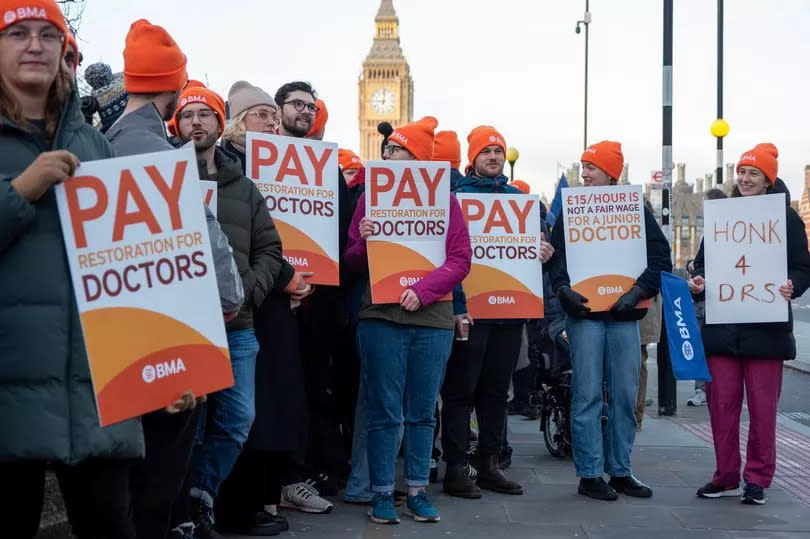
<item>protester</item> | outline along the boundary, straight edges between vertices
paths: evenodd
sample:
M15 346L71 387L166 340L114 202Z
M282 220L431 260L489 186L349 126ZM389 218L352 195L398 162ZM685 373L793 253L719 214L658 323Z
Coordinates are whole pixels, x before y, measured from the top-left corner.
M505 440L503 434L506 428L508 392L512 375L521 350L524 320L474 320L467 311L466 297L459 286L454 292L453 304L456 330L460 335L464 321L469 323L469 339L455 340L442 389L442 443L447 469L442 487L447 494L465 498L480 498L480 488L507 494L522 495L522 487L517 483L507 479L497 462ZM454 187L454 193L489 193L522 194L517 188L507 185L508 179L503 174L506 146L503 136L492 126L478 126L468 136L468 159L472 166L469 175L459 180ZM477 481L473 482L465 469L470 409L475 408L480 430L478 444ZM550 244L543 239L541 247L541 260L547 261L553 252Z
M102 62L98 62L87 67L84 72L85 81L92 87L91 96L96 100L96 106L90 113L98 112L101 123L100 131L105 134L124 112L129 98L124 85L123 72L113 74L110 66Z
M3 2L3 11L23 14L0 20L0 228L0 278L4 284L0 300L0 351L3 366L0 370L0 473L4 492L2 508L4 537L36 537L43 505L46 465L50 461L59 481L74 536L80 539L110 537L129 539L136 537L130 516L129 471L131 460L144 456L143 434L138 420L134 419L100 428L86 352L60 225L53 186L70 177L80 162L114 157L108 142L83 120L73 74L65 71L63 56L67 24L54 0L31 0L24 2Z
M405 513L420 522L438 522L439 515L424 490L428 483L435 404L453 337L452 304L438 300L450 293L469 271L471 260L471 249L466 225L457 200L451 196L445 263L402 293L399 304L371 304L370 284L365 291L357 332L359 350L362 357L368 410L368 451L372 486L375 496L368 515L374 523L393 524L400 522L393 497L399 431L404 419L404 444L405 472L408 491ZM421 120L398 128L389 138L384 152L393 160L432 160L436 118L426 117ZM350 237L344 260L346 264L358 271L368 272L366 241L372 230L372 223L366 216L365 200L358 202L350 230Z
M180 92L187 80L185 55L165 29L142 19L131 24L124 51L124 82L128 95L128 102L123 114L106 134L117 156L122 156L173 150L166 137L164 122L173 117ZM138 538L166 537L173 505L180 495L188 469L192 446L199 422L199 413L194 396L187 393L166 411L158 411L142 416L146 446L146 459L133 466L131 482L133 511ZM242 282L232 255L232 251L214 216L206 207L207 222L221 300L226 319L235 318L244 297ZM201 502L195 509L198 537L206 537L211 509Z
M233 468L251 429L255 412L255 377L258 346L253 327L253 311L263 304L282 268L281 241L263 198L254 182L243 175L239 160L217 147L216 143L225 126L225 105L220 96L205 87L191 87L182 92L174 117L182 143L194 142L202 178L217 182L217 218L234 250L234 257L243 280L246 300L237 317L227 323L226 331L235 385L209 396L202 413L202 434L194 448L190 473L191 497L213 506L221 485ZM260 505L257 511L246 508L250 517L263 510Z
M338 161L346 183L348 187L352 188L355 182L353 181L358 172L364 168L363 162L357 154L350 150L341 148L338 152Z
M451 185L451 190L455 188L456 183L464 176L459 170L461 159L460 143L456 132L451 130L441 131L436 133L434 148L434 161L446 161L450 163Z
M760 505L766 502L765 489L770 487L776 464L776 429L777 409L782 383L783 361L796 358L796 350L790 301L801 296L810 286L810 256L805 226L801 218L790 206L790 197L786 195L786 239L788 280L778 288L779 295L788 303L788 322L770 323L702 324L702 338L712 381L705 384L716 457L716 469L711 480L697 491L698 497L707 498L742 495L741 500L743 504ZM761 143L742 155L736 166L737 176L732 197L745 197L784 192L784 186L777 178L778 152L771 143ZM746 459L743 475L745 486L741 493L739 486L741 461L739 436L741 411L744 392L747 397L748 412L750 420ZM695 260L695 275L688 283L693 294L701 295L705 292L706 272L704 246L702 242Z
M273 98L263 90L245 81L238 81L232 85L229 92L228 101L230 108L230 119L222 136L222 145L225 150L239 157L242 165L242 172L245 173L246 131L270 134L277 134L280 123L279 109Z
M647 311L636 307L641 300L654 297L658 293L662 271L671 271L670 247L652 213L644 206L647 266L631 288L622 295L608 312L591 313L585 297L571 289L567 266L565 244L565 219L555 222L552 239L555 253L550 262L549 272L553 286L568 316L566 326L571 351L572 377L571 423L574 459L577 476L581 478L578 489L579 494L602 500L617 500L617 492L636 497L651 497L652 490L632 476L631 454L636 432L634 412L637 397L641 361L638 321ZM582 179L585 187L616 185L622 172L624 159L619 142L603 141L588 147L582 154ZM603 380L607 382L608 401L606 429L604 435L601 421L604 403ZM604 481L603 472L611 476L609 484Z
M316 99L315 104L318 109L316 113L309 131L306 136L306 138L317 140L323 140L324 135L327 122L329 117L327 108L324 102L320 99Z

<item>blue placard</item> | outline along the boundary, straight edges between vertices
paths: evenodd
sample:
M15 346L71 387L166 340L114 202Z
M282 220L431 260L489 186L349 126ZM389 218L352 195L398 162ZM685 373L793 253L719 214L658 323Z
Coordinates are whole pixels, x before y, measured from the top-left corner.
M666 326L672 369L676 379L683 380L700 380L711 381L706 361L700 329L697 320L691 294L686 281L670 273L661 272L661 290L663 305L663 315Z

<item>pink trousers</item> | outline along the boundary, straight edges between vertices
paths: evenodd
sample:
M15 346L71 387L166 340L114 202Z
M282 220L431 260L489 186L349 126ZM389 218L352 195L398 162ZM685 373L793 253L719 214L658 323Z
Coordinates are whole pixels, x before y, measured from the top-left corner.
M766 358L745 358L726 356L710 356L707 360L712 382L707 382L705 388L710 415L717 467L712 479L714 485L733 486L739 484L741 463L740 446L740 418L744 392L747 396L750 422L743 479L747 483L752 483L763 488L770 486L776 468L776 428L777 406L781 391L783 364L781 360Z

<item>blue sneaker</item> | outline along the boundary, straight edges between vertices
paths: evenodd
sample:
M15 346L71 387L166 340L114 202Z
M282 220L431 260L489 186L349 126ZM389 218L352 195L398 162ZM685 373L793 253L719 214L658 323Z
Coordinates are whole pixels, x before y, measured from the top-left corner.
M394 499L392 493L376 493L372 502L372 506L368 512L369 519L376 524L382 524L389 525L400 523L399 515L396 510L394 504Z
M425 491L421 491L417 496L408 496L404 513L412 518L417 522L436 523L440 521L440 517L437 510L430 501Z

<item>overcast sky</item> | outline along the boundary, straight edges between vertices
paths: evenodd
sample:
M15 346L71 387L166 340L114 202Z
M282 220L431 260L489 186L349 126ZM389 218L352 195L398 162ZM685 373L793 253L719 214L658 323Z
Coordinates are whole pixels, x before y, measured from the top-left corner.
M466 156L466 134L477 124L493 124L520 153L514 176L528 181L536 191L551 196L560 161L566 165L578 160L582 150L583 124L584 33L575 34L575 22L583 17L584 0L393 0L400 22L401 44L411 68L415 89L415 118L432 114L439 119L439 128L457 130ZM123 68L122 50L129 25L140 17L167 28L189 58L189 77L205 80L225 97L232 82L243 78L273 93L282 83L298 79L311 81L330 109L326 140L358 150L358 74L371 46L379 0L312 0L305 2L270 0L88 0L78 36L86 65L103 59L117 72ZM774 142L780 151L779 172L798 199L803 183L805 165L810 163L810 65L810 0L732 0L725 2L725 116L732 129L725 141L725 162L736 162L742 152L762 141ZM590 0L589 142L612 138L622 143L632 183L647 183L652 170L661 168L662 0ZM716 4L709 0L679 0L675 1L674 61L674 162L687 162L686 173L689 182L715 168L715 141L708 129L716 114Z

